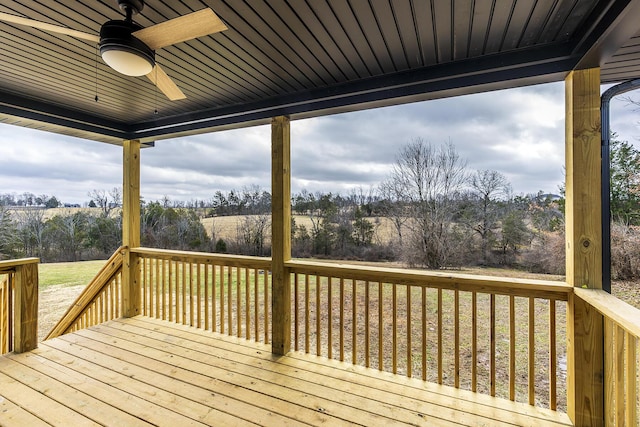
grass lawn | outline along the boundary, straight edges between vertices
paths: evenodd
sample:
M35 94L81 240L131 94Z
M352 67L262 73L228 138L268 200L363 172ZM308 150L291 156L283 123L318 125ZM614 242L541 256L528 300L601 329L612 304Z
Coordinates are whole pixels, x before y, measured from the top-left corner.
M101 260L94 260L92 261L69 262L63 263L44 263L39 265L39 286L41 290L53 285L62 287L82 285L87 285L107 261Z

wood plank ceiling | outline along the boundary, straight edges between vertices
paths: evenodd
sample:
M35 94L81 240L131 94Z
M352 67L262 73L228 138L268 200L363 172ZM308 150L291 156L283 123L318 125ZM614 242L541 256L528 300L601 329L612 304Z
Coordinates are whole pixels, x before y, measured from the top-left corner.
M227 31L158 50L157 60L188 97L184 100L170 102L144 77L125 77L103 64L93 43L14 24L0 23L0 121L114 143L126 138L155 139L265 122L276 114L289 114L296 118L562 79L573 68L603 64L603 83L640 77L639 0L200 0L172 1L148 0L143 12L134 19L145 27L210 6L229 27ZM105 21L123 17L114 0L2 0L0 11L96 34Z

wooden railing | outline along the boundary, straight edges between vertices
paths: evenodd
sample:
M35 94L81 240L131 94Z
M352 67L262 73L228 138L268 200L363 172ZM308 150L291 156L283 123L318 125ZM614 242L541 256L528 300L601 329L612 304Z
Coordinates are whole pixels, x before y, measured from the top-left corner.
M12 321L13 302L12 291L14 280L14 270L6 271L7 270L0 272L0 354L5 354L12 351L12 338L13 334Z
M575 288L575 297L581 299L603 315L605 338L604 348L605 366L605 425L610 426L637 426L639 421L638 416L640 409L640 398L638 394L640 378L640 357L638 353L640 334L640 311L632 306L601 290Z
M267 343L270 341L270 314L271 300L270 291L271 285L270 274L271 260L267 258L236 256L206 253L184 252L142 248L136 248L131 251L138 256L141 272L141 314L156 318L230 335Z
M126 248L122 247L116 251L78 297L55 326L49 332L45 339L54 338L64 334L96 325L121 316L121 297L122 291L121 287L122 275L123 255Z
M639 360L640 311L601 291L574 288L566 283L545 281L428 272L292 260L283 263L291 278L291 337L292 349L428 381L558 410L566 408L567 347L566 324L567 300L581 299L603 315L605 320L606 412L608 425L637 425ZM269 343L271 336L271 259L142 248L133 248L135 267L139 268L140 314L247 339ZM120 315L122 261L125 247L116 253L48 337L89 326Z
M566 405L566 395L562 369L558 369L566 358L565 319L566 301L572 288L565 283L516 279L428 273L403 270L309 262L296 260L285 263L291 272L293 285L292 330L292 346L297 350L438 383L555 409Z
M39 258L26 258L16 260L0 261L0 354L4 354L12 351L19 352L29 351L37 346L37 321L38 299L38 268Z

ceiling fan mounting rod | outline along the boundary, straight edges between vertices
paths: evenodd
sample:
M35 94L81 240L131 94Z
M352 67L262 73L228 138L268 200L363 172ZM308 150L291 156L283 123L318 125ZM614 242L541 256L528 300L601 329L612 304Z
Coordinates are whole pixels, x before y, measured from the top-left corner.
M117 0L118 5L120 9L124 12L126 16L125 20L128 22L132 22L132 17L140 12L144 7L144 0Z

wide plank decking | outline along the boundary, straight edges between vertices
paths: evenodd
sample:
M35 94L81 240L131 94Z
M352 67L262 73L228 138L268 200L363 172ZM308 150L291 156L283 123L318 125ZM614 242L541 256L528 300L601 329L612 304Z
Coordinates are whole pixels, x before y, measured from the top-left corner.
M0 425L13 426L57 425L62 426L103 425L119 426L156 425L178 426L199 425L231 426L236 425L320 425L329 426L352 425L378 426L401 425L450 426L572 425L564 414L380 372L318 357L295 353L285 357L273 356L269 346L139 316L134 318L116 320L41 343L38 349L24 354L10 354L0 358Z

